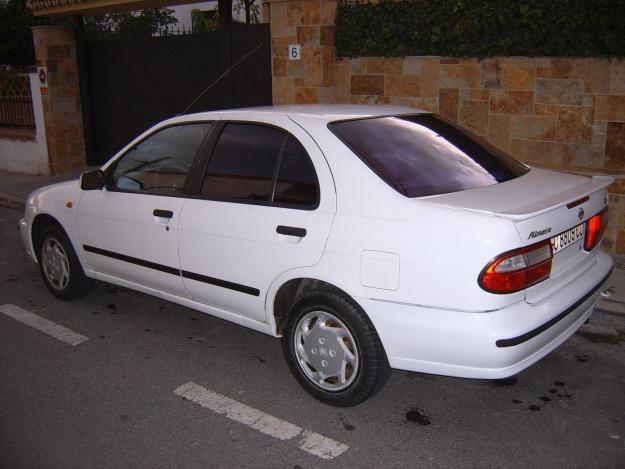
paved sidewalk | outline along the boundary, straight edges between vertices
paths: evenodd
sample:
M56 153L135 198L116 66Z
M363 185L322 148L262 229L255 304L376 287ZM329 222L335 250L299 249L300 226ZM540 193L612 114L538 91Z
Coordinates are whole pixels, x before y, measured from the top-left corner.
M88 166L84 168L78 169L59 175L54 176L34 175L9 172L0 170L0 200L7 202L19 204L24 204L28 195L36 189L47 185L79 178L83 171L90 169Z
M83 171L90 169L97 169L97 167L85 167L61 175L53 176L30 175L0 171L0 202L18 205L23 205L27 197L33 190L46 185L78 178ZM602 300L596 310L602 312L609 314L620 314L625 315L625 256L614 256L615 262L614 271L608 282L608 287L612 287L613 292L611 297Z

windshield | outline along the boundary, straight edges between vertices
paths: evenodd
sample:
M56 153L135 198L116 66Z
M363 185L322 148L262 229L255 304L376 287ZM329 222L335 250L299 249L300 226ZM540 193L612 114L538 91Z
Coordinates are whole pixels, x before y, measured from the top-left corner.
M441 194L488 186L513 179L527 173L529 168L488 143L455 125L432 114L372 118L334 122L329 125L330 130L338 137L378 175L393 188L408 197L417 197Z

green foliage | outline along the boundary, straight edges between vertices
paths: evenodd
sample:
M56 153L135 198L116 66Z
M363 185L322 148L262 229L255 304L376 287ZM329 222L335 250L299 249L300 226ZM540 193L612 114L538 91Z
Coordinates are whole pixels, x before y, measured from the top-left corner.
M342 0L339 4L336 21L336 35L337 57L429 55L464 57L522 56L590 57L625 56L625 3L621 0L530 0L512 1L490 0L409 0L397 1L383 0L379 3L367 3Z
M91 17L84 17L85 33L88 38L129 38L148 37L162 32L170 25L177 23L177 19L173 15L174 11L167 8L154 8L139 11L114 13Z
M193 33L204 32L217 31L219 28L219 21L218 10L204 11L198 9L194 9L191 11L192 29Z
M72 18L35 17L27 7L25 0L0 0L0 69L5 68L19 70L35 64L34 50L31 27L39 25L73 25ZM118 13L85 18L85 31L89 37L117 37L130 38L146 36L150 36L160 31L169 25L178 22L173 15L174 11L166 8L157 8L134 12Z
M67 20L45 17L34 17L29 9L27 9L24 0L0 0L0 68L10 68L18 70L35 64L34 49L32 37L31 26L40 25L61 24Z

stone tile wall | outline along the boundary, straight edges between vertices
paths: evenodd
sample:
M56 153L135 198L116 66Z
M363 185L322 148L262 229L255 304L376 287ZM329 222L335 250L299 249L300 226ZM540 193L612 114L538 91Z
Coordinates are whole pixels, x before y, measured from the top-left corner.
M272 0L270 4L270 23L272 39L272 59L274 104L301 103L335 103L334 71L335 67L334 24L337 0L304 0L298 1ZM287 57L288 44L302 44L302 61L290 61Z
M610 188L611 223L604 245L610 252L625 253L625 61L598 59L498 58L480 60L431 57L407 57L403 58L361 58L336 60L335 68L341 70L336 74L336 102L378 104L401 104L436 112L456 122L528 164L587 175L606 174L614 176L617 182Z
M69 27L47 26L33 27L33 37L37 66L47 67L48 77L48 86L47 93L42 93L42 101L44 114L49 160L49 167L51 174L58 174L73 168L84 166L85 162L85 150L76 50L76 46L73 29Z
M529 164L587 175L606 174L614 176L617 180L610 188L610 226L604 245L608 251L625 254L625 61L603 59L497 58L480 60L436 57L371 58L335 58L334 37L335 0L270 1L270 16L272 40L273 96L275 104L300 103L346 103L406 105L439 113L485 138L503 150ZM288 61L287 45L302 44L302 61Z

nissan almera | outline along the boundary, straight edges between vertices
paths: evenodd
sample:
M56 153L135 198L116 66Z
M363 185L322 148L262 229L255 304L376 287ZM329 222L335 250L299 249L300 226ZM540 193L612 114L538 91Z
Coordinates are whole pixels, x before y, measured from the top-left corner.
M185 115L161 122L135 139L98 170L84 173L80 179L43 188L30 195L20 227L26 250L38 265L46 285L55 297L68 301L87 292L93 278L160 297L282 339L285 358L295 378L310 394L328 404L350 407L368 398L382 387L392 368L459 377L496 379L515 375L557 348L589 318L612 267L612 259L599 248L607 222L607 188L613 179L599 176L590 178L529 167L441 117L409 108L329 105L256 108Z

